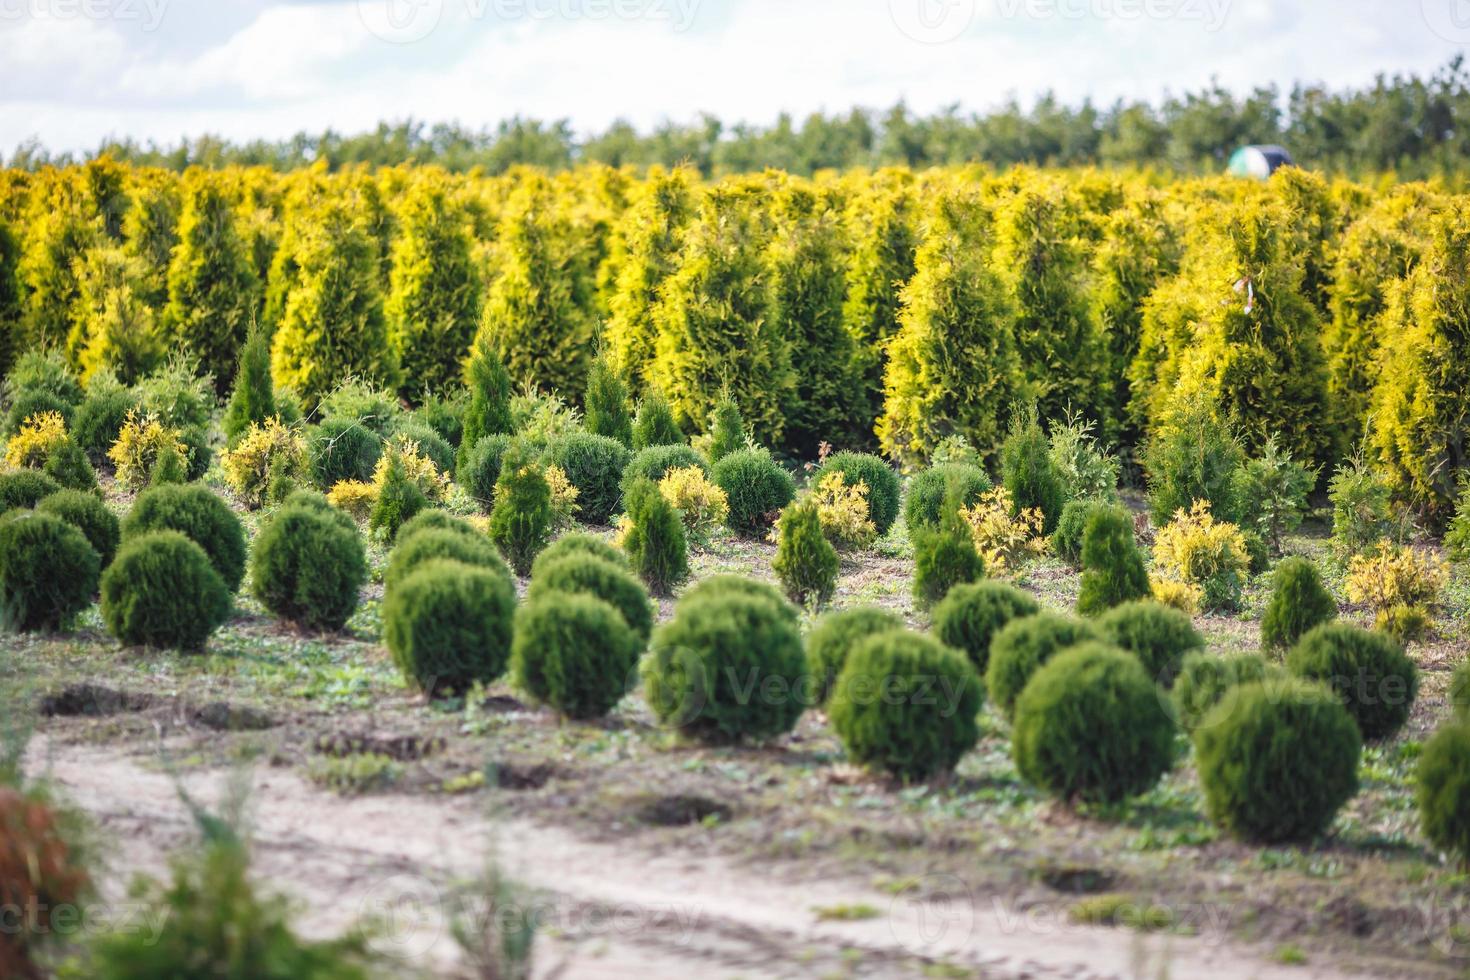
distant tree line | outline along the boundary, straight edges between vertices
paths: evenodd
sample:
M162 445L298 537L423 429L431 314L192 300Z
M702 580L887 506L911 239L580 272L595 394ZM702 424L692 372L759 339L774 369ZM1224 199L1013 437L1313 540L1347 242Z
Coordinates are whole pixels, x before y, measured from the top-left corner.
M1392 171L1405 178L1462 175L1470 166L1470 78L1461 55L1428 77L1381 74L1370 87L1340 90L1298 83L1285 95L1272 84L1240 97L1217 84L1156 103L1119 101L1110 106L1068 105L1047 93L1026 109L1014 99L991 113L965 113L956 105L929 116L915 115L903 102L884 112L864 109L833 115L814 113L800 123L785 113L771 126L729 125L709 114L692 123L666 122L643 134L625 120L580 139L568 120L546 121L518 117L478 131L455 123L398 122L356 135L301 132L287 140L234 143L210 134L165 146L110 139L90 155L173 169L238 165L290 170L324 161L328 168L435 163L451 171L499 174L521 164L560 172L584 163L637 167L691 165L705 177L775 168L806 176L820 170L899 165L922 167L979 162L1002 168L1013 164L1143 166L1189 173L1217 171L1235 148L1246 143L1283 143L1299 161L1320 171L1358 176ZM27 169L78 162L72 153L52 153L33 140L16 148L9 166Z

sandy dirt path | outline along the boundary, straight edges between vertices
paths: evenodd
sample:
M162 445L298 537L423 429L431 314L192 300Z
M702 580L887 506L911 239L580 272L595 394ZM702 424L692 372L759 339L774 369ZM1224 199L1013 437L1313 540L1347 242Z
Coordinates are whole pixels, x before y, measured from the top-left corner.
M521 820L490 820L484 798L393 795L348 799L320 790L289 770L262 767L254 771L250 813L256 872L266 883L300 903L302 932L329 936L368 916L381 923L380 948L439 975L460 975L464 965L445 924L446 895L483 869L491 837L503 868L536 893L530 904L545 926L537 955L538 977L661 979L698 977L915 976L929 963L943 963L986 978L1122 978L1167 976L1197 980L1301 978L1335 976L1324 967L1285 967L1206 928L1195 936L1143 936L1132 931L1072 926L1056 908L1024 910L970 899L958 880L927 882L925 890L885 894L861 879L787 880L792 868L761 869L704 853L655 853L642 845L589 842L562 829ZM172 779L145 757L93 746L65 746L38 739L31 748L30 767L55 779L100 825L110 863L106 890L116 896L134 872L160 873L172 852L190 842L194 829ZM181 783L201 803L219 799L231 774L194 772ZM816 908L871 906L878 914L855 921L822 921Z

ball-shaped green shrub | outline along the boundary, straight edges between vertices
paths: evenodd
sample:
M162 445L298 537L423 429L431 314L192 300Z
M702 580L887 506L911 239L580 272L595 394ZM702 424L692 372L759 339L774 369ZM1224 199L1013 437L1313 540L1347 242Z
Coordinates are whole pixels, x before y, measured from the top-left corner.
M1307 632L1336 618L1338 612L1336 602L1324 586L1317 565L1304 557L1288 557L1278 565L1273 575L1272 594L1261 621L1262 644L1268 648L1286 648L1292 646Z
M1151 590L1142 555L1134 540L1132 520L1122 507L1108 506L1095 511L1089 516L1083 536L1082 557L1083 571L1079 588L1078 611L1084 615L1097 615L1115 606L1151 596Z
M936 530L920 529L913 533L914 568L912 588L916 604L926 609L941 601L957 586L978 581L985 576L985 563L975 547L972 535L953 518L946 518Z
M988 664L992 639L1010 621L1040 613L1040 606L1030 595L1007 583L991 580L956 585L934 609L932 616L932 631L940 641L966 655L980 677L984 677Z
M384 640L404 678L430 696L464 693L476 682L489 683L506 671L512 641L515 594L511 579L500 571L478 567L447 559L424 562L386 594L383 605Z
M130 390L119 385L110 385L97 389L90 390L76 410L69 431L73 439L87 454L94 463L100 463L116 441L129 413L137 410L137 398Z
M1331 623L1309 630L1288 654L1286 664L1293 674L1308 680L1320 682L1334 691L1357 723L1364 739L1374 741L1393 736L1407 720L1418 690L1418 668L1399 642L1385 634L1342 623Z
M403 544L416 533L428 530L443 530L479 541L486 540L485 536L468 521L440 508L430 508L421 511L399 528L394 540L394 546Z
M203 549L194 540L177 531L163 530L127 537L101 580L101 613L110 633L123 644L195 652L202 651L209 637L228 619L232 606L231 591Z
M806 652L816 703L823 704L828 702L837 678L851 653L858 643L877 633L904 629L903 620L894 613L874 607L861 607L852 609L830 612L819 618L807 638Z
M768 450L761 448L748 448L732 452L715 464L710 478L726 493L729 507L727 525L738 535L751 538L763 536L779 514L795 497L794 481L788 472L775 462Z
M679 513L648 478L640 478L628 488L626 502L629 521L623 541L631 569L658 595L667 595L689 576L687 539Z
M1069 500L1063 508L1055 530L1050 538L1053 553L1074 567L1081 567L1084 537L1088 520L1096 513L1109 505L1104 501L1093 498Z
M404 415L392 426L391 437L402 437L412 441L418 448L419 453L431 460L442 473L455 473L456 455L454 447L431 427Z
M1470 659L1461 663L1452 674L1449 692L1449 701L1452 712L1458 717L1470 719Z
M609 603L587 593L560 593L549 589L532 596L516 615L511 670L518 686L540 702L548 704L570 719L601 718L614 708L631 687L644 642L631 629L621 613Z
M1008 720L1013 717L1016 700L1036 671L1056 654L1068 648L1090 641L1099 641L1103 638L1094 625L1088 622L1051 612L1042 612L1035 615L1013 620L996 634L992 642L985 678L991 702Z
M1153 679L1144 671L1136 656L1094 641L1061 652L1039 668L1017 699L1012 737L1013 755L1021 777L1051 795L1064 801L1117 802L1151 789L1173 764L1176 726L1160 700Z
M243 526L224 501L205 487L197 485L165 485L148 489L139 496L121 526L123 540L160 530L174 530L186 535L203 549L231 592L237 591L245 573L246 549Z
M301 507L314 511L332 519L343 528L356 533L358 528L356 523L350 515L330 503L324 494L310 489L299 489L289 493L280 504L280 508L291 507Z
M532 566L532 578L534 582L542 567L569 555L578 554L589 555L614 564L625 570L629 568L626 554L605 539L586 532L572 532L559 537L539 553Z
M499 479L503 457L513 441L513 437L505 434L495 434L482 437L474 446L463 452L456 471L456 481L482 509L487 511L493 506L496 486Z
M851 486L861 482L866 485L869 516L875 525L880 536L887 533L897 518L900 507L901 484L897 472L882 458L870 454L851 452L839 452L829 457L813 477L813 486L833 472L841 473L846 485Z
M835 592L840 561L835 549L823 533L818 510L814 502L798 501L787 507L778 523L778 542L773 568L788 597L799 605L825 605Z
M634 634L640 651L646 646L652 632L656 610L644 586L626 567L586 553L565 553L554 561L536 564L527 598L535 599L544 593L565 594L587 594L606 602L617 610Z
M1309 841L1327 830L1339 808L1357 791L1361 739L1353 720L1329 689L1302 680L1275 684L1249 684L1237 689L1234 697L1221 703L1205 718L1195 736L1196 761L1208 813L1213 821L1236 837L1259 843Z
M1148 675L1164 687L1172 687L1188 654L1205 649L1205 639L1194 627L1190 617L1180 611L1151 600L1143 600L1123 604L1108 611L1096 620L1097 627L1107 642L1137 656Z
M15 510L27 510L35 508L42 500L64 489L60 484L50 477L38 471L26 469L21 469L8 472L0 473L0 514Z
M910 533L920 528L933 530L938 527L944 504L950 493L965 507L971 506L993 487L992 482L984 470L979 467L961 463L951 463L934 466L917 474L909 480L904 505L905 520Z
M3 430L0 434L7 438L15 436L28 420L39 414L54 412L61 415L65 423L70 426L74 410L73 404L60 398L52 392L42 389L27 389L17 394L5 413Z
M742 596L767 602L780 611L794 626L800 623L800 611L786 600L780 591L769 583L735 574L719 574L702 579L682 594L680 602L692 602L707 598L729 596Z
M97 494L74 490L62 490L43 499L36 507L36 511L57 517L81 531L98 554L101 567L105 568L112 561L120 542L120 521Z
M1460 719L1445 724L1424 744L1416 772L1416 796L1424 836L1438 849L1456 855L1462 863L1470 862L1470 722Z
M339 482L348 480L370 482L383 449L383 438L374 430L356 419L328 418L308 430L308 443L312 476L315 484L325 490L329 490Z
M631 453L621 442L612 438L579 431L564 435L552 442L548 454L550 463L563 470L569 481L578 491L578 517L588 524L607 525L618 510L622 498L621 481L624 468L629 462Z
M13 511L0 518L0 628L9 631L60 630L89 605L97 590L100 571L99 555L79 529L57 516L31 511Z
M685 438L676 421L670 404L662 394L656 391L649 391L638 403L632 426L632 447L636 452L651 447L684 443Z
M811 698L811 686L798 626L778 603L758 596L727 593L683 598L676 607L674 617L655 631L649 655L642 664L646 700L658 720L691 736L712 741L771 738L791 730Z
M49 451L41 470L65 488L93 492L99 488L96 472L86 454L75 442L68 438Z
M426 527L400 540L393 548L383 575L385 591L390 592L421 565L439 559L448 559L467 565L492 571L509 579L510 571L492 543L483 535L466 535L450 529Z
M347 527L333 515L304 503L280 507L261 531L253 546L251 561L251 584L253 596L272 613L301 627L313 630L339 631L357 608L360 590L367 580L368 568L361 539L355 527Z
M978 740L977 718L982 698L979 680L964 657L931 637L899 629L880 632L857 643L840 672L827 709L832 725L852 761L906 781L921 780L950 771Z
M1018 414L1013 420L1009 433L1000 450L1000 470L1002 483L1011 494L1014 506L1018 509L1036 508L1042 513L1044 534L1053 534L1068 496L1066 481L1050 455L1050 444L1033 410Z
M710 467L704 456L690 446L681 444L663 445L655 445L639 450L628 459L622 473L620 488L626 505L626 498L629 488L641 477L658 484L670 470L696 467L706 474L710 473Z
M1221 656L1204 652L1196 652L1185 656L1171 693L1171 706L1181 728L1187 732L1196 731L1219 704L1233 699L1237 690L1251 684L1278 685L1292 679L1287 670L1257 654Z

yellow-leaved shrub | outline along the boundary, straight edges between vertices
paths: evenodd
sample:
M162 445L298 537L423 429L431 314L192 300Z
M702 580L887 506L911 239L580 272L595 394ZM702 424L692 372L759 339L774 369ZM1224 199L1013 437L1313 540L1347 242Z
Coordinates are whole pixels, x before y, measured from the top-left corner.
M1207 502L1196 500L1190 511L1178 511L1173 520L1157 534L1153 551L1155 571L1160 578L1197 586L1201 589L1204 609L1237 609L1249 569L1249 559L1244 536L1237 525L1215 519Z

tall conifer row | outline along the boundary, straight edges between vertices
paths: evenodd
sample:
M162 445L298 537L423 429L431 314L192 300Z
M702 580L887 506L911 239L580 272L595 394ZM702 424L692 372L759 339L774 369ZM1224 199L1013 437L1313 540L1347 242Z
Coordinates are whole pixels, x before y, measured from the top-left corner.
M75 170L57 170L38 175L31 185L30 206L23 224L24 242L18 269L24 296L24 328L17 352L32 346L59 347L67 343L71 333L72 313L80 292L79 274L84 253L104 239L100 220L90 202L81 175Z
M207 171L194 171L186 176L178 232L179 241L168 270L168 302L162 314L166 332L195 355L202 371L212 375L220 392L226 391L232 381L239 349L255 314L258 286L254 267L235 226L232 207L220 189L219 177Z
M404 395L413 401L427 392L439 393L455 380L473 341L482 304L482 287L479 271L474 262L466 220L449 198L445 179L433 171L418 176L406 193L399 216L399 231L392 248L392 268L385 308L392 344L401 352Z
M7 373L22 349L23 335L22 331L23 297L19 270L21 255L21 242L8 223L0 217L0 375Z
M771 205L776 213L774 236L766 251L766 265L771 283L771 326L790 348L794 389L785 413L785 446L802 457L814 457L821 442L839 443L844 426L855 408L851 378L852 340L843 325L844 275L847 257L844 229L828 195L803 182L792 181L778 191Z
M938 195L926 217L914 275L903 290L899 329L888 346L884 411L876 430L883 449L892 457L913 464L924 463L941 440L952 435L964 436L985 455L993 455L1003 438L1010 406L1027 392L1016 353L1014 335L1015 311L1008 291L987 258L994 240L990 216L973 191L953 190Z
M134 171L129 183L130 204L122 220L122 231L126 253L140 262L146 274L140 288L140 298L154 310L161 310L167 302L167 277L173 250L178 241L178 227L181 205L179 182L170 173L154 170Z
M677 271L664 284L653 318L658 330L656 353L649 376L651 384L667 396L681 429L702 432L722 391L728 389L759 441L768 445L780 443L785 427L784 410L794 389L789 346L770 323L771 291L763 261L766 233L751 184L728 181L709 190L687 235Z
M653 172L622 220L619 229L620 253L616 258L616 272L607 301L609 314L604 337L609 364L636 397L641 396L648 383L648 376L655 354L657 331L652 315L664 283L677 267L683 232L695 214L697 176L687 168L678 168L667 173Z
M515 384L535 386L579 402L594 346L594 325L590 314L592 285L572 245L572 229L566 218L559 216L549 180L538 174L528 174L507 202L495 251L495 278L487 295L479 334L493 343Z

